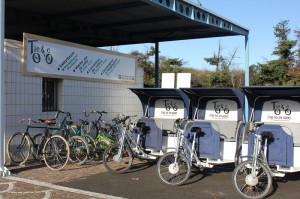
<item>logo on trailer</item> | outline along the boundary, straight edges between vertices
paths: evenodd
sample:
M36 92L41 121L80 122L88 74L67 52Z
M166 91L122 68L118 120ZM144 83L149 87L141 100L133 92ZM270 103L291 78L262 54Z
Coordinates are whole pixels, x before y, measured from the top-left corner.
M229 112L229 110L226 104L220 103L222 104L218 103L220 101L215 101L214 103L213 101L215 113L220 114L221 110L226 114L230 113Z
M280 104L279 101L270 102L273 104L273 110L275 114L276 115L280 115L283 110L285 114L286 115L290 115L292 111L291 110L290 108L289 110L289 105Z

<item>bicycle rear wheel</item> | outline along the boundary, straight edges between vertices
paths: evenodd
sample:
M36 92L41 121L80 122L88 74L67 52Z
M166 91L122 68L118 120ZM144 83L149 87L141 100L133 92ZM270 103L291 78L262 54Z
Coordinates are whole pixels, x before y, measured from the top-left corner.
M172 185L179 185L183 183L189 178L190 174L190 165L188 159L183 155L179 153L174 152L170 152L165 154L164 154L159 160L157 164L158 174L161 180L167 184Z
M21 164L25 162L29 158L31 151L31 146L28 136L21 132L18 132L11 136L8 142L8 145L7 150L9 159L14 163Z
M69 161L75 163L82 165L83 164L87 161L89 154L89 146L87 142L83 137L79 136L72 136L69 140L70 156Z
M131 167L133 159L133 155L131 151L128 147L124 146L120 156L120 158L118 154L120 147L120 143L117 143L110 146L104 151L103 158L103 162L106 169L111 172L116 173L124 173Z
M269 192L272 185L272 178L270 173L266 166L260 162L257 162L255 169L256 175L252 173L254 166L254 161L251 160L240 163L234 170L232 174L232 183L234 188L236 192L244 198L251 199L255 199L264 198Z
M50 169L55 170L59 170L63 169L66 164L68 163L70 152L69 145L67 141L61 136L57 135L52 135L46 142L43 149L43 156L45 163Z

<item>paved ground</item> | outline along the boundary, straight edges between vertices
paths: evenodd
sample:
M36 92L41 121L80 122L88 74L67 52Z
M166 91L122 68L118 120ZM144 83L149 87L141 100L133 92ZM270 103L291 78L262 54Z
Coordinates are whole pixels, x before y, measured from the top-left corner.
M223 199L221 198L230 199L239 198L237 194L233 191L231 184L231 173L234 165L218 166L213 169L206 169L204 173L200 173L196 170L192 172L189 180L183 186L172 186L164 184L157 175L156 170L156 165L152 165L140 163L135 163L133 168L127 174L117 175L106 172L101 162L93 162L83 166L75 165L69 165L61 171L51 171L46 166L39 164L35 164L24 167L11 167L9 168L13 175L9 177L0 178L0 199L4 198L13 199L11 198L26 199L56 199L60 198L71 199L117 198L144 199L159 199L170 198L174 199L191 198L212 199L210 198ZM293 198L300 198L300 192L299 188L300 182L300 173L295 173L279 179L274 179L274 186L273 191L268 198L272 199Z
M11 176L0 178L0 199L58 199L62 198L67 199L83 199L106 198L119 198L112 196L78 189L74 189L61 186L55 184L62 182L67 182L71 180L78 179L82 179L87 177L91 175L98 174L105 170L101 163L94 161L83 166L71 164L67 165L63 170L59 171L53 171L49 169L44 165L39 163L31 163L25 166L14 166L8 167L12 174Z

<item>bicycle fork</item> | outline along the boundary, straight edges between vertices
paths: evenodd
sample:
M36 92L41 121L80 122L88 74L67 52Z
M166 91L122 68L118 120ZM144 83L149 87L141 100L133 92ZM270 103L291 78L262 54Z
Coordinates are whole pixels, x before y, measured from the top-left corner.
M254 156L253 158L254 162L252 170L252 176L253 178L256 177L257 173L256 171L257 167L257 163L259 154L259 150L261 147L261 136L259 135L257 135L257 139L254 140L254 152L253 156Z
M122 156L122 152L124 147L125 141L126 128L123 128L122 135L120 141L120 146L118 152L118 154L113 157L114 161L117 162L121 162Z

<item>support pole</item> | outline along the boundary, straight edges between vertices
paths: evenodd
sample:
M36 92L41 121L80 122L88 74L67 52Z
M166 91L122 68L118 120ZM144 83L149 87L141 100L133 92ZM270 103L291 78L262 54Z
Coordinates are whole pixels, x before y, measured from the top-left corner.
M245 38L245 86L249 86L249 35L246 35ZM249 120L249 107L247 98L245 96L245 112L246 122L250 121Z
M159 82L158 83L159 79L159 42L156 42L155 45L155 87L158 88Z
M5 30L4 32L5 26L5 0L0 0L0 7L1 5L0 12L1 19L0 24L0 74L0 123L0 170L1 176L11 175L10 174L10 172L4 167L5 157L5 127L4 129L5 121L5 94L4 96L5 90L4 69L4 38Z

